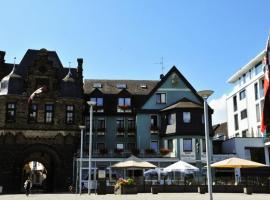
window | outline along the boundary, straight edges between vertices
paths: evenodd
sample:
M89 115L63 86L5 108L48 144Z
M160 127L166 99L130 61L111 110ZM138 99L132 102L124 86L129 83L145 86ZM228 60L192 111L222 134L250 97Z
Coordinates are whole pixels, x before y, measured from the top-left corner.
M118 98L118 105L117 112L131 112L130 105L131 107L131 98Z
M172 139L168 139L168 150L169 148L172 152L173 150L173 140Z
M190 112L183 112L183 122L186 123L190 123L191 121L191 116Z
M258 73L262 72L263 68L262 67L262 62L259 62L255 67L255 75L260 74Z
M135 120L132 118L128 118L127 123L128 132L129 131L134 131L135 129Z
M127 149L130 151L137 149L136 148L136 147L135 143L128 143L127 145Z
M117 135L124 135L125 129L124 122L124 118L119 118L116 120L117 130Z
M202 139L202 151L205 152L206 152L206 140L204 139Z
M125 149L124 148L124 144L122 143L117 143L116 145L116 149L121 150Z
M7 103L6 108L6 121L9 122L15 122L16 114L16 103Z
M238 116L236 113L234 116L234 122L235 130L238 130L239 128L238 120Z
M246 82L246 74L244 74L243 77L243 78L242 80L244 85Z
M258 98L258 83L256 83L254 84L254 88L255 100L259 99Z
M156 152L158 152L159 148L158 145L158 141L151 141L151 149L152 149Z
M131 104L131 99L129 98L118 98L118 106L130 106Z
M172 125L176 123L176 114L174 113L170 114L168 114L168 119L167 123L168 125Z
M242 137L247 137L247 130L243 130L245 131L242 131Z
M93 88L102 88L102 84L100 83L93 83Z
M247 110L245 109L241 111L241 120L247 118Z
M46 104L45 107L45 123L53 123L53 116L54 108L52 104Z
M260 91L260 97L264 97L264 79L261 79L259 84L260 86L259 93Z
M260 113L260 109L259 104L256 104L256 118L257 122L260 122L261 119L259 118L261 117Z
M97 149L98 151L103 150L105 150L106 149L105 144L106 143L97 143Z
M74 112L75 114L74 109L74 105L67 105L66 108L66 123L69 124L74 124Z
M261 135L261 126L259 126L261 125L257 126L257 136L260 137Z
M103 106L103 98L98 98L94 97L90 99L92 101L96 103L95 106Z
M246 92L247 91L243 90L239 93L239 97L241 101L243 99L246 97Z
M31 122L36 122L37 120L37 108L38 108L37 104L31 104L29 108L29 112L28 121Z
M237 96L234 96L233 99L233 105L234 111L237 111Z
M235 137L239 137L240 136L239 133L235 133Z
M127 88L127 85L124 83L120 83L116 84L116 86L118 89L122 89Z
M166 93L156 93L156 103L159 104L165 104L166 102Z
M147 89L147 85L143 83L141 85L140 83L140 88L145 89Z
M186 152L192 152L192 139L183 139L183 151Z
M151 127L157 127L157 115L151 115Z
M105 119L103 118L98 118L97 121L97 127L96 127L98 132L104 132L105 130Z

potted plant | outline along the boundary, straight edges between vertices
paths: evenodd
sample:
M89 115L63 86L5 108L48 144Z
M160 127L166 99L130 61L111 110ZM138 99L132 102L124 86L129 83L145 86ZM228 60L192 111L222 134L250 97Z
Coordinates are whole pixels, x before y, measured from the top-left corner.
M160 153L163 157L164 156L170 153L171 151L171 150L166 148L162 148L161 150L160 148Z
M137 194L137 189L134 179L130 178L126 179L121 178L119 179L118 179L114 187L115 194Z

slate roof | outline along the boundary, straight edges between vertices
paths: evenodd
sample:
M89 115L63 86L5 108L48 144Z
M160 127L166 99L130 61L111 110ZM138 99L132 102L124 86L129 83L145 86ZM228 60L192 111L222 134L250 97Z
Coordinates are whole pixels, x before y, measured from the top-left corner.
M84 90L85 94L90 94L97 88L93 87L94 83L100 83L102 87L97 89L99 89L103 94L117 94L123 90L124 89L121 89L117 88L117 84L126 84L126 89L130 94L135 95L148 95L157 84L160 80L107 80L91 79L88 79L84 80ZM148 87L142 88L140 84L144 84Z
M47 59L52 62L52 67L56 68L57 73L57 77L60 82L60 96L67 97L77 97L82 95L79 82L77 81L79 77L78 76L77 68L64 68L56 52L54 51L47 51L46 49L42 49L38 50L28 49L21 61L20 64L16 64L15 70L13 73L12 70L14 65L7 63L2 63L0 75L0 81L5 82L7 89L4 90L0 88L0 94L21 94L26 90L24 82L28 79L27 78L28 67L32 66L36 60L41 59L42 55Z
M185 108L199 108L203 109L203 105L201 105L190 100L186 98L182 98L182 99L174 104L167 107L161 110L161 111L165 111L174 109Z

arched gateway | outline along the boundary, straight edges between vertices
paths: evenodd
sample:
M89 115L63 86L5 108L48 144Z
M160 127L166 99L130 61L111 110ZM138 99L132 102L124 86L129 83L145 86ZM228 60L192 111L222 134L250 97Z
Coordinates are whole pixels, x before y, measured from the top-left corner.
M15 64L6 63L4 59L6 53L0 50L0 184L3 188L3 193L18 193L23 191L23 183L28 176L32 177L35 184L33 189L40 192L59 192L68 191L68 185L72 183L73 165L73 158L77 148L77 140L80 133L79 125L82 125L82 117L84 101L83 92L82 59L78 59L78 64L76 68L65 68L60 61L58 56L55 51L48 51L44 49L38 50L28 50L19 64Z

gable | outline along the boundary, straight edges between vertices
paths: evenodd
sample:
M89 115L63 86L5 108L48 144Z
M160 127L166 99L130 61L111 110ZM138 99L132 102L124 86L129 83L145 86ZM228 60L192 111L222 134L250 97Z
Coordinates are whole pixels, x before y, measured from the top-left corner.
M180 72L178 71L176 67L173 67L166 75L157 85L150 94L148 98L142 107L142 109L162 109L171 105L183 98L186 98L199 104L202 103L202 98L198 95L196 91ZM156 104L157 93L165 93L166 95L166 103L160 104Z

